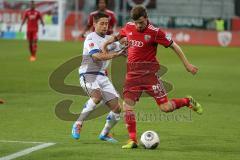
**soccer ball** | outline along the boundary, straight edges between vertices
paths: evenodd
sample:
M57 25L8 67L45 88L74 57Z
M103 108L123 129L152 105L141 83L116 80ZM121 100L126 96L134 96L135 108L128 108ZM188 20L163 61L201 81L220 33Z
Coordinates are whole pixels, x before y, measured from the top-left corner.
M153 149L157 148L158 144L159 146L160 141L159 137L157 133L153 131L148 131L144 132L141 136L141 137L140 141L142 145L143 145L145 149Z

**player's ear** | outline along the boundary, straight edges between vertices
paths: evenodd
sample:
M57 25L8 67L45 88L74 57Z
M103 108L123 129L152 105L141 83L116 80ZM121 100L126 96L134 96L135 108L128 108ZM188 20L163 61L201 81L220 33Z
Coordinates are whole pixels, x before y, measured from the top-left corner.
M148 20L148 16L147 16L145 17L144 17L146 21Z
M96 20L94 20L93 23L94 28L96 28L96 24L97 24Z
M94 19L93 20L93 25L95 29L98 21Z

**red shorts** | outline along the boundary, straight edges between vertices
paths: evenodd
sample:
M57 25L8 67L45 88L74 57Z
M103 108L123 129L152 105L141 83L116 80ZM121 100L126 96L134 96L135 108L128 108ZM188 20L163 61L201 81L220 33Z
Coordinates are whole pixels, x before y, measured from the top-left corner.
M38 40L38 34L37 33L39 32L35 31L27 31L27 39L30 40Z
M147 74L142 74L138 76L135 74L134 76L128 73L125 81L123 95L125 100L126 99L130 99L136 102L137 101L138 101L143 91L144 91L149 95L155 99L158 105L168 102L168 100L165 88L164 89L163 83L159 76L158 76L154 73L145 73Z

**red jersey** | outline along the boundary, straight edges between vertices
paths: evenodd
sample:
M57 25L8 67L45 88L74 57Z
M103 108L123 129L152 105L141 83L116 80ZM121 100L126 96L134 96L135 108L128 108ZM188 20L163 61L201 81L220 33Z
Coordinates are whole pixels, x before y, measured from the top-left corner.
M162 45L166 47L169 47L173 42L170 37L165 34L161 29L155 27L151 24L148 23L148 24L144 31L141 32L137 31L135 24L133 22L129 22L121 29L119 33L121 37L127 37L129 44L130 42L130 46L128 49L128 63L145 62L158 62L156 57L157 49L158 44Z
M39 11L35 10L34 10L28 9L30 10L26 10L24 13L24 18L23 16L24 20L26 17L27 21L27 31L30 32L28 31L33 31L37 32L38 30L38 20L42 19L42 17Z
M108 30L107 34L109 35L113 33L113 28L117 21L115 16L114 12L109 10L105 10L105 12L103 12L109 16L109 21ZM88 18L88 24L89 26L93 26L93 22L94 16L100 11L96 10L98 11L91 12ZM94 28L93 29L94 31Z

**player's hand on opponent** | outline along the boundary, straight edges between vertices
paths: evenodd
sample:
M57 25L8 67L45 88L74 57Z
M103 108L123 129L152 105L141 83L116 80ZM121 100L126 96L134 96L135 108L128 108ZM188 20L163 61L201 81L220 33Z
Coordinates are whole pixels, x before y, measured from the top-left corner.
M119 42L122 46L128 46L129 44L126 37L124 37L120 39Z
M124 46L119 52L118 50L119 55L122 56L120 55L127 57L128 55L128 51L127 53L128 46Z
M118 52L122 53L120 54L126 57L128 56L127 48L128 49L129 48L129 44L126 37L123 38L122 37L119 41L120 45L121 43L122 49Z
M189 63L190 64L188 64L185 66L187 71L193 74L194 75L198 72L198 68L195 66Z

